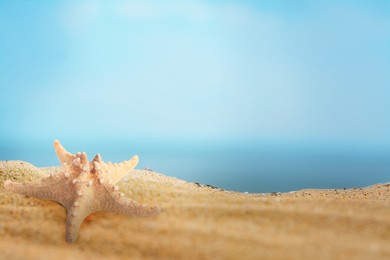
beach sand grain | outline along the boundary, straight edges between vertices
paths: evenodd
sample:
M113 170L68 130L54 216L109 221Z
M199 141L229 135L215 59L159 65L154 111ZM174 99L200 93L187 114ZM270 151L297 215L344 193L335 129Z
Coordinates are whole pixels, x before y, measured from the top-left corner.
M60 167L37 168L28 163L20 161L0 161L0 259L52 259L59 256L68 259L87 259L103 257L107 259L135 258L190 259L262 259L390 259L390 184L379 184L364 188L329 190L320 190L310 189L286 193L248 194L221 190L215 187L195 183L191 183L146 170L135 170L126 177L126 182L119 182L119 190L129 197L141 203L160 206L163 210L159 215L151 217L135 217L102 212L96 213L87 218L82 225L76 244L67 244L65 240L65 209L55 202L28 197L6 192L3 187L4 181L8 179L20 182L36 179L50 172L60 171Z

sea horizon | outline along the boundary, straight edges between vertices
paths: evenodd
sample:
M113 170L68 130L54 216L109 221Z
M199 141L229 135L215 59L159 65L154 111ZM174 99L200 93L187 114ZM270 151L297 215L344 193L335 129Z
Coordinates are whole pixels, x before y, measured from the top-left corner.
M163 142L126 140L107 143L95 141L62 142L65 148L72 153L85 151L91 160L96 153L100 153L104 161L119 162L130 159L136 153L140 159L137 169L147 169L191 182L196 182L217 187L226 190L254 193L283 192L312 188L325 189L359 188L389 181L390 171L390 150L387 146L343 145L338 144L292 143L222 142L191 142L187 141ZM19 160L26 161L38 167L58 166L59 162L54 151L52 143L39 141L16 142L12 140L0 143L0 160Z

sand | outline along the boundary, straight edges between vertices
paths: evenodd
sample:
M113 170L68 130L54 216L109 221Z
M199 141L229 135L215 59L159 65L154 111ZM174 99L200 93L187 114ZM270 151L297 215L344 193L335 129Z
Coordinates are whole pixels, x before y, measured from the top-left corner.
M333 190L303 190L289 193L249 194L225 191L217 188L194 183L190 183L150 171L136 170L123 182L119 184L120 190L128 196L141 203L160 206L163 210L158 216L148 217L136 217L119 215L111 213L97 213L90 216L82 225L76 244L67 244L65 240L65 208L54 202L14 194L4 191L3 182L8 179L21 182L38 178L49 172L60 171L57 167L37 168L28 163L19 161L0 162L0 259L73 259L94 259L98 258L115 259L159 258L164 259L304 259L390 259L390 184L379 184L364 188Z

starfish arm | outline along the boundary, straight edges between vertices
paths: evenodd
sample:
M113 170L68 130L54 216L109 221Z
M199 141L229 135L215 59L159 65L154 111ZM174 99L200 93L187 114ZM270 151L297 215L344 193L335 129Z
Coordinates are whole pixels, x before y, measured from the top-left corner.
M135 168L138 163L139 160L137 155L134 155L130 160L117 164L113 164L109 162L107 163L102 162L100 163L102 167L102 172L104 176L104 178L109 180L110 181L114 184L119 182L122 178Z
M9 191L19 194L38 198L43 199L47 199L55 201L61 204L66 207L71 205L72 198L69 196L65 196L67 193L72 194L72 190L75 187L68 182L51 176L43 179L22 183L13 182L7 179L4 183L4 188Z
M54 143L54 148L58 158L61 163L61 164L68 163L66 164L71 164L76 157L76 156L68 152L61 144L58 140L55 140Z
M158 207L152 207L140 204L128 198L125 198L122 193L115 191L110 191L106 190L100 197L100 210L102 211L113 212L126 215L139 216L151 216L160 213L161 209Z
M77 188L77 196L68 209L67 207L66 230L66 239L68 243L74 243L77 239L80 227L86 217L92 213L97 211L97 204L92 202L94 197L92 190L85 188Z

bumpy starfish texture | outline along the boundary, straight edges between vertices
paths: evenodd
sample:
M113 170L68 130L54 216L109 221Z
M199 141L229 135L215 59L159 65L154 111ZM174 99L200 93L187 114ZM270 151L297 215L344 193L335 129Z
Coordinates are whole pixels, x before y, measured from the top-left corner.
M154 215L160 212L159 207L150 207L141 205L134 201L124 197L124 194L119 192L116 184L130 171L135 168L138 162L138 156L134 156L128 161L118 164L104 163L98 153L91 162L88 161L86 153L82 153L72 154L65 150L58 140L55 140L54 147L57 155L62 165L63 171L58 174L51 174L43 179L22 183L16 183L9 180L4 182L4 188L9 191L24 195L56 201L64 206L67 212L66 223L66 240L70 243L76 242L81 223L86 217L92 213L100 211L114 212L128 215L147 216Z

